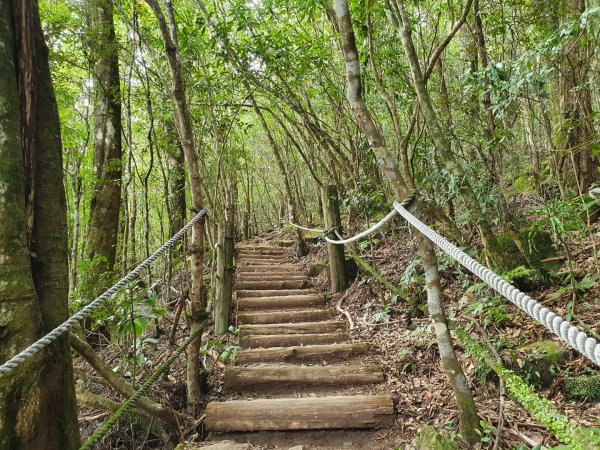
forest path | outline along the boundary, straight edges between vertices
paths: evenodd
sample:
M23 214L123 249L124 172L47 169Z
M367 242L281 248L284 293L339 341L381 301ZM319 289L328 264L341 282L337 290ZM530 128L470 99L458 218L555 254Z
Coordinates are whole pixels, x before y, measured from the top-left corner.
M238 245L238 271L236 283L237 303L237 321L240 332L239 345L243 348L238 352L234 366L225 368L224 391L237 399L208 403L205 423L207 432L238 434L237 442L248 442L263 448L288 448L298 444L308 445L312 448L378 448L357 441L373 438L350 430L390 428L394 422L394 409L392 395L364 395L364 386L385 382L382 368L360 359L369 350L366 342L351 342L343 322L332 320L326 306L326 298L315 290L300 266L290 261L283 248L261 244ZM319 432L307 434L308 430L339 430ZM280 444L266 443L274 440Z

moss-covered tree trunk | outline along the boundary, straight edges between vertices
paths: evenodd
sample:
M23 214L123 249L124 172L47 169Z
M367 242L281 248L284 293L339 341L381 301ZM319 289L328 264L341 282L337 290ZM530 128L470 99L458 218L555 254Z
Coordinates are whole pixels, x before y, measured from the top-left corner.
M344 245L334 244L327 242L327 249L329 261L329 280L332 293L338 293L344 291L348 286L347 276L345 266ZM325 229L328 230L334 229L340 232L341 224L338 193L335 185L326 185L321 188L321 200L324 219ZM330 232L329 237L337 239L335 232Z
M438 347L444 370L452 386L461 418L460 426L461 432L470 443L479 440L475 430L479 428L479 421L475 404L465 375L454 351L442 301L441 288L436 255L431 241L417 231L415 234L422 259L427 285L427 297L430 316L435 328ZM335 0L335 11L341 36L343 54L348 82L347 97L357 122L377 156L379 162L399 201L408 195L407 185L395 159L387 147L385 141L363 99L361 72L356 42L347 0ZM418 217L422 215L418 209L414 212Z
M0 327L2 338L0 342L0 358L5 361L68 318L68 250L66 228L66 202L63 181L62 152L58 114L48 64L48 54L40 24L37 2L4 2L0 4L0 92ZM15 449L76 449L80 443L68 336L64 336L26 362L7 377L0 378L0 448Z
M89 232L87 240L87 257L94 262L90 266L93 273L89 278L93 279L94 285L101 289L106 286L97 285L98 276L113 269L116 255L121 193L122 169L121 120L121 107L118 47L116 42L112 0L89 0L88 6L91 17L91 27L89 35L95 74L93 152L93 169L95 184L90 207Z

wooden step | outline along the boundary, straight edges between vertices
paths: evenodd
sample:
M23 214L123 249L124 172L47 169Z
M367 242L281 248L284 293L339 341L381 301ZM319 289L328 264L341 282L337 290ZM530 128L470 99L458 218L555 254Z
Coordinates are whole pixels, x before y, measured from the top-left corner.
M236 290L273 290L304 289L312 287L312 283L307 280L288 280L280 281L274 280L252 281L240 281L236 280L235 286Z
M348 333L324 333L322 334L297 334L275 335L248 335L240 336L239 343L242 348L268 348L281 347L300 346L328 344L344 342L349 339Z
M296 386L327 386L360 385L380 383L384 381L383 369L379 366L354 366L350 365L316 366L294 366L262 365L247 367L227 367L224 372L224 388L230 391L243 391L250 388L266 387L271 388L276 384L283 384L293 389Z
M275 274L270 273L256 274L246 272L243 274L239 274L236 278L237 281L289 281L294 280L309 281L309 278L301 272L297 272L292 274L289 273Z
M301 271L287 272L280 272L275 271L268 273L262 273L248 272L238 273L236 276L236 280L241 281L261 281L265 280L274 281L301 280L309 280L309 277Z
M314 294L316 293L315 289L307 288L305 289L293 289L257 290L237 290L236 292L237 298L254 297L286 296L291 295L295 295Z
M394 421L394 409L392 396L387 395L377 396L348 396L266 399L243 401L211 402L207 405L205 424L206 430L212 432L254 431L267 430L303 430L310 429L379 428L392 426Z
M238 311L259 310L273 310L285 308L301 308L305 307L309 308L320 307L324 307L326 303L326 300L324 296L315 294L309 295L301 295L274 297L253 297L238 299L237 303L238 307Z
M295 263L286 257L266 257L262 258L257 256L258 257L247 257L246 256L238 258L238 261L247 265L258 264L293 264Z
M341 330L345 330L345 323L340 321L323 321L319 322L282 323L271 324L249 325L239 325L240 336L255 335L275 335L298 334L319 334Z
M270 324L293 323L303 322L322 321L326 320L330 317L328 311L324 309L307 309L295 311L293 310L280 311L258 312L249 312L239 313L237 316L237 322L240 326L246 324Z
M263 258L257 259L239 258L238 264L242 266L263 265L268 265L291 264L295 264L288 259L280 258L282 259L277 259Z
M237 247L237 254L241 257L256 256L260 257L261 256L273 256L286 257L287 253L285 250L276 248L250 249L246 249Z
M278 272L296 272L301 271L301 267L296 264L280 264L273 267L260 265L259 266L253 265L255 266L243 266L239 267L239 271L244 273L257 272L272 272L274 268Z
M364 343L342 343L338 344L267 348L249 349L239 351L236 355L235 364L239 365L264 362L280 362L301 363L311 361L328 362L366 353L368 349L368 344Z

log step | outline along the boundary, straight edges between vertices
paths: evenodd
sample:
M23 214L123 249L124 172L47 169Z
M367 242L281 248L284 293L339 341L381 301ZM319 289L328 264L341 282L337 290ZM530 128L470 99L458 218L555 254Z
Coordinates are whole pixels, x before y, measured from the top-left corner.
M392 396L387 395L377 396L339 396L315 398L299 398L267 399L244 401L210 402L207 407L205 425L208 432L217 432L280 430L332 429L357 428L379 428L392 426L394 419L394 409Z
M296 386L329 386L360 385L380 383L384 381L383 370L378 366L347 366L343 365L325 366L291 366L263 365L262 366L240 367L229 367L224 370L224 388L230 391L240 392L249 388L267 387L272 388L274 384L283 384L292 389Z
M266 256L287 257L287 253L282 250L273 248L269 249L256 249L252 250L240 249L239 248L237 253L239 257L259 257Z
M272 324L291 323L306 322L323 321L329 319L329 311L322 309L315 309L311 310L302 310L296 311L292 310L263 312L253 312L239 313L237 316L237 321L238 325L251 324Z
M272 280L265 280L263 281L236 281L235 286L237 290L276 290L283 289L281 290L296 289L303 289L312 287L311 281L305 280L286 280L282 281Z
M270 266L266 265L240 266L239 269L240 272L248 273L249 272L271 272L275 271L279 272L292 271L296 272L301 270L301 266L294 264L277 264L279 265Z
M255 335L275 335L298 334L320 334L345 329L345 323L340 321L324 321L320 322L281 323L272 324L246 325L239 325L240 336Z
M309 295L295 295L274 297L253 297L238 299L238 311L259 310L275 310L284 308L321 307L325 306L326 300L324 296L315 294Z
M283 264L294 264L288 259L280 258L282 259L258 259L240 258L239 265L242 266L251 266L255 265L262 266L271 266Z
M237 298L254 297L286 296L291 295L296 295L315 294L316 292L314 289L308 288L306 289L301 289L263 290L237 290L236 294Z
M242 257L238 258L240 262L248 266L255 264L261 265L270 264L294 264L289 258L283 257L271 257L267 258L253 257L248 257L244 256L242 259Z
M283 275L268 275L241 275L237 277L237 281L290 281L294 280L303 281L311 281L306 275L302 274L291 275L287 274Z
M342 343L338 344L318 345L303 346L248 349L239 351L236 356L235 363L237 365L265 362L276 362L301 363L311 361L318 361L318 362L339 360L366 353L368 349L368 344L364 343Z
M317 345L337 343L347 341L350 336L346 333L325 333L321 334L298 334L276 335L250 335L240 336L239 343L242 348L266 348L298 346Z
M248 272L238 273L236 280L239 281L261 281L265 280L272 281L303 280L309 280L309 277L301 271L287 272L280 272L274 271L269 273L262 273Z

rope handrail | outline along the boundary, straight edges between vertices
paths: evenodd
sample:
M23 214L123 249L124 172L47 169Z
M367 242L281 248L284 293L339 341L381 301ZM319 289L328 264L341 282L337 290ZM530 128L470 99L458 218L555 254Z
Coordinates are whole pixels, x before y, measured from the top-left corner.
M5 362L0 367L0 378L8 375L21 364L41 350L49 345L63 334L71 330L80 323L80 321L88 317L97 310L118 291L132 281L147 267L163 254L179 240L193 226L201 220L206 217L207 213L206 209L202 209L180 230L150 256L112 286L94 300L57 327Z
M159 378L172 364L188 346L201 330L196 330L188 336L188 338L149 376L139 389L92 434L85 443L81 446L79 450L87 450L92 448L118 421L125 414L134 406L136 401L140 399Z
M549 309L533 299L468 255L413 215L405 208L415 199L415 192L411 192L407 198L400 203L395 201L391 212L382 220L370 228L350 238L337 240L324 237L327 242L340 245L352 242L362 238L376 231L393 218L396 214L400 214L407 222L433 242L443 251L497 292L538 322L542 324L571 347L595 364L600 367L600 343L594 338L589 336L584 332Z
M399 203L394 201L394 209L414 227L432 241L443 251L492 288L535 320L542 324L567 344L598 366L600 366L600 343L549 309L533 299L468 255L414 216Z
M326 241L333 244L341 245L353 242L362 238L376 231L384 225L395 216L399 212L393 210L381 220L368 229L352 237L344 239L339 232L339 227L335 227L328 230L320 229L315 229L302 226L289 221L290 225L294 227L305 231L321 233ZM330 239L327 235L333 232L338 238L339 240Z
M382 227L394 217L397 213L395 209L392 209L385 217L368 229L352 237L344 239L336 240L330 238L326 236L324 237L326 241L332 244L336 244L341 245L353 242L361 239L376 231Z
M301 226L292 222L293 221L289 221L289 223L294 227L308 232L323 233L323 235L326 231L327 230L309 228L307 227Z

